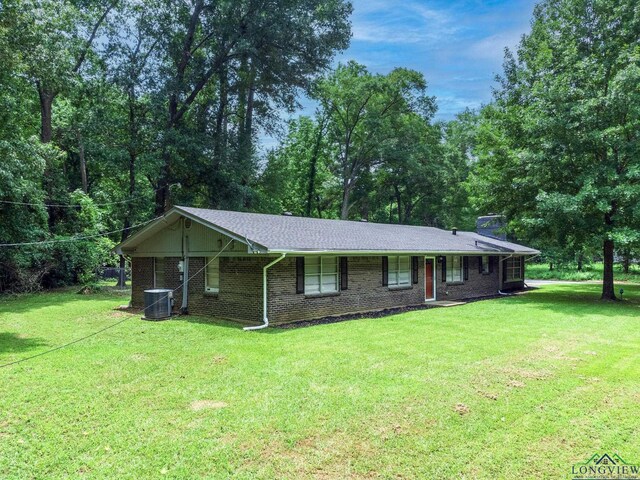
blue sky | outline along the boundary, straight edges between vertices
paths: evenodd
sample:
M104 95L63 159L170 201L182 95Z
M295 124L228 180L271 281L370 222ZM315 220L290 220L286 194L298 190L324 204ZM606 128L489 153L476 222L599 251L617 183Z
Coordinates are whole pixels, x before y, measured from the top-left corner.
M398 0L352 0L354 9L352 17L352 38L350 48L336 57L336 62L355 60L367 66L370 71L384 74L396 67L406 67L422 72L428 83L428 94L436 96L438 104L437 120L449 120L466 108L477 108L491 100L495 76L501 72L504 48L517 46L522 33L528 33L535 0ZM303 109L294 115L313 114L315 105L307 99L302 99ZM264 139L263 146L271 146L273 139Z
M466 107L475 108L491 100L491 87L494 83L495 75L501 72L504 48L517 46L522 33L528 33L535 0L498 0L482 1L476 0L454 1L432 0L353 0L352 31L353 35L350 48L338 57L338 61L355 60L367 66L371 72L386 73L398 66L414 69L423 73L429 85L429 94L437 96L439 108L437 119L449 120Z

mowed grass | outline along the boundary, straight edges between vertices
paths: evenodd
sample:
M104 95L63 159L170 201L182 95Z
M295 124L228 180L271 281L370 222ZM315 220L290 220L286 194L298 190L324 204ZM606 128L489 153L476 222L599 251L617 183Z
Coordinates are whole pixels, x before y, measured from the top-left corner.
M0 478L325 478L570 478L571 466L599 452L617 453L629 463L640 463L640 287L627 285L623 303L600 303L598 285L549 286L518 296L409 313L374 320L358 320L300 329L244 332L237 325L190 316L154 323L112 309L127 299L106 294L82 296L61 291L0 301L0 364L33 355L95 331L128 317L122 324L69 347L0 370Z

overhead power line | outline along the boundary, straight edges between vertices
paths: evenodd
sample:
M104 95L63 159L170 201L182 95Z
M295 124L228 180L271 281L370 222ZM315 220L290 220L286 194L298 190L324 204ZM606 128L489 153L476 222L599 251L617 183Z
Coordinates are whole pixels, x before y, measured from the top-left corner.
M25 246L42 245L62 243L69 243L106 236L111 234L118 233L136 228L150 223L163 217L157 217L150 220L122 229L90 235L74 237L63 239L46 240L30 242L12 243L8 243L0 244L0 247L14 247Z
M24 202L4 200L0 200L0 204L16 205L25 206L43 206L49 208L77 208L82 206L78 204L54 203L50 204L33 202ZM144 197L142 195L138 195L133 197L130 197L124 200L108 202L94 203L93 205L98 207L114 205L128 203L134 200L139 199ZM160 190L165 187L161 187L151 191L154 193ZM171 184L166 188L169 188L178 184Z

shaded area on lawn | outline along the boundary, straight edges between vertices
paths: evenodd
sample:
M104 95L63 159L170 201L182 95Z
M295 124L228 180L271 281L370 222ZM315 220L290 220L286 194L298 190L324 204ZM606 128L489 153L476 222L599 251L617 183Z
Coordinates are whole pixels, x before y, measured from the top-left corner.
M18 353L34 349L40 347L48 345L44 339L30 337L25 334L8 332L0 332L0 354L7 353Z

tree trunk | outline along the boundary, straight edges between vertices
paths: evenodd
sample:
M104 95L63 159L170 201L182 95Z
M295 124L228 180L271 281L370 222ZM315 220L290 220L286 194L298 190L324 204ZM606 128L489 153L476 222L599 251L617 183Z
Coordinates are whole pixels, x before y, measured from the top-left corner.
M341 217L339 217L343 220L347 220L349 213L349 208L350 192L351 188L349 184L349 180L345 180L343 183L343 195L341 209Z
M55 97L56 93L48 90L39 83L37 85L40 103L41 117L41 122L40 139L42 143L49 143L52 139L52 104Z
M82 187L83 192L86 194L88 193L88 182L86 162L85 153L85 149L83 140L81 132L78 135L78 143L79 141L78 149L80 165L79 165L81 177Z
M130 236L131 218L133 210L133 204L136 188L135 177L136 173L135 168L136 166L137 154L134 150L130 150L129 155L129 187L128 191L129 197L129 201L127 204L127 211L125 215L123 229L121 236L121 242L125 241ZM117 286L123 289L126 285L126 277L125 270L126 264L124 255L120 255L120 261L119 265L120 269L120 273ZM134 124L131 129L135 129Z
M577 257L577 268L578 272L582 272L583 270L583 254L581 253L579 253Z
M170 166L170 155L166 152L162 155L165 159L155 196L155 217L162 216L169 207L170 202L169 195L169 183L168 179Z
M310 162L309 175L309 180L307 190L307 196L305 208L305 216L310 217L312 210L313 199L315 195L315 185L317 173L317 164L325 126L324 117L319 124Z
M601 300L616 300L614 284L614 274L613 270L614 262L614 244L613 240L605 239L603 246L604 272L603 277L603 286Z
M396 207L398 218L398 224L402 224L403 222L403 207L402 203L401 194L398 186L394 184L394 188L396 203Z
M629 274L631 260L630 262L630 255L627 251L623 256L623 270L624 274Z

